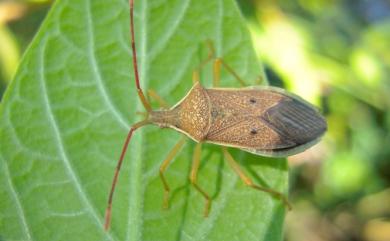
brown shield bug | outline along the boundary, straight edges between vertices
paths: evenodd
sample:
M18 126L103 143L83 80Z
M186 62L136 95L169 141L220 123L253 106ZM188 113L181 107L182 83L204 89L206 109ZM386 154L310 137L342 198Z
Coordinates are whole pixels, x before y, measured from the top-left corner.
M148 92L150 96L155 99L165 108L161 110L152 110L152 109L140 86L138 71L134 32L133 7L133 0L129 0L130 6L130 20L131 40L135 81L138 95L146 111L144 120L134 124L130 129L124 144L114 175L105 216L105 230L109 229L111 216L112 200L118 176L128 146L134 131L148 124L154 124L164 128L170 128L185 134L173 148L160 166L160 176L165 190L164 201L164 207L168 206L170 188L164 176L165 171L169 164L188 138L192 139L197 143L193 155L193 161L190 178L192 184L206 200L204 212L204 216L208 215L211 205L211 198L202 188L197 185L197 174L199 166L202 143L212 143L221 146L225 159L246 185L255 189L266 192L282 200L289 209L291 207L287 199L282 193L255 184L244 173L228 151L227 147L238 148L261 156L278 157L283 157L299 153L315 144L326 131L327 125L323 116L310 104L298 97L281 89L272 87L220 88L216 88L219 83L221 65L229 72L244 86L244 82L222 58L214 58L213 44L209 43L210 52L208 57L193 73L193 86L184 98L171 108L153 91ZM204 88L199 82L199 71L204 64L214 59L213 78L214 88Z

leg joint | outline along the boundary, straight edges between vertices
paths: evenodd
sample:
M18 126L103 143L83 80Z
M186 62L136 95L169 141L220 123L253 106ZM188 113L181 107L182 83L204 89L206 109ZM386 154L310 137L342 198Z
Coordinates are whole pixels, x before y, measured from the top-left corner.
M191 173L189 177L189 179L191 183L191 184L196 185L196 175L193 174L195 173Z

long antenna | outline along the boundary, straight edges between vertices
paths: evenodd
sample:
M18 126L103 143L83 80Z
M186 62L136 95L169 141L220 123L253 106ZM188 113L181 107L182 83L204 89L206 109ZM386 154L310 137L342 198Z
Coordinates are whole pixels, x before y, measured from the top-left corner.
M144 94L140 86L138 70L137 59L136 48L135 44L134 27L134 0L129 0L130 8L130 23L131 41L133 57L133 62L135 79L137 91L140 99L144 107L147 111L148 113L152 111L151 107Z
M118 178L119 172L125 155L130 141L132 136L133 132L139 128L147 124L149 124L149 120L143 120L133 125L130 130L125 141L119 160L116 167L115 172L112 183L105 215L105 221L104 228L106 231L110 228L111 214L113 196Z
M116 167L112 183L107 206L105 214L105 218L104 229L107 231L110 227L113 196L116 186L119 174L124 157L133 134L137 129L145 125L151 123L146 116L146 119L137 123L133 125L129 131L121 152L121 154ZM131 41L133 57L133 63L135 79L136 86L139 97L143 105L147 112L147 116L152 111L151 107L144 94L140 86L138 70L137 61L135 42L134 31L134 23L133 12L134 14L133 1L135 0L129 0L130 10L130 23Z

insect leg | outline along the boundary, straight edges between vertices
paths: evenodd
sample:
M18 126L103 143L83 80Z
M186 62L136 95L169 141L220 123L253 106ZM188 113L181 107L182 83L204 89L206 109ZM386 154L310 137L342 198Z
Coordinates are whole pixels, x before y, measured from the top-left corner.
M190 176L190 180L192 184L196 189L198 191L203 195L206 200L204 212L204 217L206 217L208 216L211 205L211 199L207 193L198 186L197 181L197 175L199 167L201 154L201 147L202 143L197 143L197 144L194 151L192 168L191 171Z
M229 152L228 152L226 147L222 147L223 153L226 159L232 168L238 175L243 182L248 186L257 190L263 191L268 193L276 197L282 201L286 205L289 210L291 210L291 205L285 196L281 193L271 189L263 187L253 184L252 180L247 176L246 176L237 163L233 158Z
M160 96L154 91L154 90L150 89L148 91L149 96L154 99L159 103L159 105L166 109L170 108L169 107L168 103Z
M243 86L247 86L247 85L243 79L235 72L233 68L228 65L222 58L216 58L215 61L214 66L223 64L222 65L229 73L233 75L238 82Z
M221 63L221 59L217 58L218 59L215 59L213 67L213 87L217 87L219 86L220 78L220 71Z
M199 72L198 70L194 70L192 76L193 84L194 84L200 81Z
M215 49L212 41L207 39L206 44L208 48L208 57L200 63L196 69L196 70L200 71L207 63L215 58Z
M175 156L180 150L183 145L185 144L187 137L183 135L181 138L168 154L167 156L161 165L159 171L160 177L162 181L164 188L164 197L163 208L168 208L169 204L168 206L169 195L170 189L168 184L164 176L164 173L170 163Z
M201 62L195 69L193 73L193 83L199 82L199 73L204 66L210 61L215 58L215 50L213 44L211 40L207 40L206 43L207 46L209 50L208 55L208 56L205 60L201 61Z

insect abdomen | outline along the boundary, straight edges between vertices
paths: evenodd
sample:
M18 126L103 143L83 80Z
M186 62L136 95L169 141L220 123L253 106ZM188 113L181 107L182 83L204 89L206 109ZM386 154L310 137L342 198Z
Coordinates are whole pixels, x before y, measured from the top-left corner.
M316 139L324 133L326 129L326 123L324 119L312 106L296 97L281 90L264 88L266 89L208 89L207 92L209 96L211 105L211 125L208 133L206 139L210 142L217 144L235 147L259 154L272 155L268 153L287 153L287 151L306 144Z

